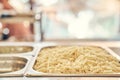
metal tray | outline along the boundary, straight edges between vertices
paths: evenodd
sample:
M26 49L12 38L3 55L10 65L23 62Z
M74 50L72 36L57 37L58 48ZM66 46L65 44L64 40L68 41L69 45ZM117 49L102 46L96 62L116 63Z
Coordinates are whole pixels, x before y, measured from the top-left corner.
M7 55L11 55L9 54L16 55L35 55L35 51L37 50L37 46L36 48L35 44L23 43L0 43L0 56L3 55L1 56ZM25 51L23 50L27 49L28 47L28 52L27 50Z
M120 47L109 47L110 49L114 51L114 52L120 56Z
M29 46L0 46L0 54L5 54L12 53L10 54L15 53L24 53L33 51L33 47Z
M12 76L16 77L19 76L23 76L28 65L31 57L29 56L0 56L0 77L5 77Z
M37 57L39 53L39 52L42 48L56 46L60 46L55 44L54 44L50 46L49 44L48 46L46 45L40 46L38 52L37 50L37 55L36 53L35 57L33 57L31 62L30 65L25 73L26 76L30 77L37 76L50 77L59 77L68 76L66 77L73 76L77 76L81 77L79 76L84 77L98 77L96 76L101 77L99 76L104 77L109 77L107 76L112 77L110 76L115 77L120 77L120 73L108 74L59 74L47 73L39 72L33 69L33 67L35 63ZM81 46L94 46L102 48L105 50L110 54L115 57L119 60L120 60L120 57L111 50L109 48L97 45L78 45ZM59 45L62 46L67 45L65 44L63 45ZM69 46L68 44L67 46Z

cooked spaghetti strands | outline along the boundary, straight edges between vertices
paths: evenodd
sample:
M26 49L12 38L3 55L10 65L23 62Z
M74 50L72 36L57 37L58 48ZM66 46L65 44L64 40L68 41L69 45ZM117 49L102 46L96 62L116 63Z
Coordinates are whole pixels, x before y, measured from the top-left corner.
M33 68L37 71L47 73L64 74L72 74L89 73L98 73L96 74L105 73L120 73L120 64L118 60L103 49L99 47L91 46L59 46L57 47L45 48L41 50L38 56L35 64Z

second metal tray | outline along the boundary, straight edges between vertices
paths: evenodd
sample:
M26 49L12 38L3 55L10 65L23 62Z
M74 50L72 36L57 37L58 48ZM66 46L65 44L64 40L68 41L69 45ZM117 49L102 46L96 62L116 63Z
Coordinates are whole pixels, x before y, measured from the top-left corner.
M30 56L0 56L0 77L5 77L12 76L16 77L19 76L23 76L28 65L31 58Z
M28 43L17 43L13 42L15 43L0 43L0 56L3 55L1 56L6 55L35 55L35 53L37 49L38 48L34 45L36 44Z

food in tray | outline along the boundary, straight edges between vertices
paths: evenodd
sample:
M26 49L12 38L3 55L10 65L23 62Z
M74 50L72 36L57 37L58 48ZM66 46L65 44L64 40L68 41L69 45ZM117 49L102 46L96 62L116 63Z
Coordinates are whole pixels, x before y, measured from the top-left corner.
M29 52L33 50L33 47L25 46L0 46L0 53L18 53Z
M27 62L27 59L19 57L7 57L1 56L0 59L0 74L3 73L13 72L16 71L20 70L24 68Z
M33 67L34 70L45 73L49 73L62 74L74 74L91 73L89 74L95 73L99 74L104 73L120 73L120 65L119 60L118 60L107 52L107 51L102 48L94 46L59 46L57 47L50 47L41 49L35 63Z

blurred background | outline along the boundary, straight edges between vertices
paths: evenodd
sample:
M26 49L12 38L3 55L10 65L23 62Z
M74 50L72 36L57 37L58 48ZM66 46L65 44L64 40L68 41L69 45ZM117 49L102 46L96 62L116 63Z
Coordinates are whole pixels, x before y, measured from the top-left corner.
M80 40L120 40L120 0L0 0L0 41L15 41L19 42L23 41L26 42L31 41L29 42L49 41L62 41L69 40L69 41Z

